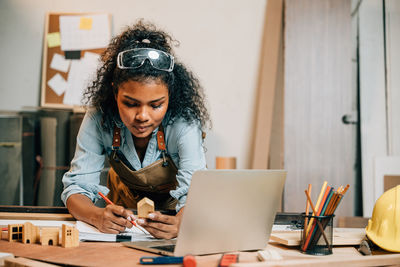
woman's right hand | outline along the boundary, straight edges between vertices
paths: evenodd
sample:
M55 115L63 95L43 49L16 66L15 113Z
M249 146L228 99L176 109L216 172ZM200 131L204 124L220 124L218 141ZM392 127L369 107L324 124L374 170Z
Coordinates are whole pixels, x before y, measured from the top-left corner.
M83 221L92 225L99 229L101 232L117 234L125 230L125 227L131 228L133 226L130 221L135 219L132 211L128 210L121 206L115 205L108 205L104 208L100 208L94 205L90 199L84 195L80 194L72 194L68 199L66 204L69 211L72 216L78 220Z
M124 231L126 227L130 228L134 225L130 221L135 219L134 215L133 215L132 211L128 210L121 206L109 204L105 208L101 208L97 211L97 215L94 224L101 232L108 233L116 234Z

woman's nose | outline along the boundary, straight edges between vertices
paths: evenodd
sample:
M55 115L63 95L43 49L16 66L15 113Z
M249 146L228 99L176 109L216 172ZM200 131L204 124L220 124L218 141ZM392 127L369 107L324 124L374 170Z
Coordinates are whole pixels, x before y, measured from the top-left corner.
M149 120L149 116L148 109L146 107L143 107L139 108L137 113L135 119L141 121L147 121Z

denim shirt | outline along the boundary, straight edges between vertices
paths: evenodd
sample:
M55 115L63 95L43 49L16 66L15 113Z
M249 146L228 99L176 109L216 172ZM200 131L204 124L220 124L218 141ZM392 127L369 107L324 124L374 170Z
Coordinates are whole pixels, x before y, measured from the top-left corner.
M78 134L75 155L71 162L71 166L69 171L65 173L62 180L64 187L61 198L65 205L69 196L79 193L85 195L94 202L99 199L98 192L101 192L106 195L110 191L107 187L100 185L100 174L104 166L105 155L110 156L112 149L113 127L104 128L102 124L102 114L98 111L91 109L85 114ZM182 119L178 119L171 125L164 126L165 140L168 153L174 162L178 169L176 177L178 184L176 189L170 191L170 195L179 201L175 209L178 211L185 205L186 198L192 175L194 171L206 168L206 163L202 137L202 132L198 123L192 123L190 124ZM120 120L116 120L117 126L121 128L121 143L120 150L130 165L136 170L138 170L151 164L162 157L161 152L158 148L156 137L156 133L158 129L154 130L148 144L143 162L140 161L134 146L132 135L129 130Z

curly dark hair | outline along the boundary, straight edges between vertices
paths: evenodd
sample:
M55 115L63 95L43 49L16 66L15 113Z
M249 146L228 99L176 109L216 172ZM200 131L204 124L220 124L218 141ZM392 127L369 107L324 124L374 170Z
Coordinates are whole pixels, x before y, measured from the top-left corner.
M169 53L173 56L171 45L177 43L171 36L163 31L158 29L153 24L140 20L135 24L128 28L119 35L113 38L105 51L101 55L102 66L98 69L96 78L86 90L84 93L84 103L95 108L103 113L103 120L114 117L118 112L117 104L113 95L117 92L119 86L126 81L131 81L145 82L149 80L160 80L166 84L169 92L169 104L166 116L168 119L167 124L172 124L176 119L181 118L190 123L197 121L200 122L202 128L209 126L211 129L211 122L209 114L205 105L205 98L203 90L197 78L181 63L175 59L175 64L172 72L158 70L152 67L148 60L139 68L135 69L119 69L117 66L117 56L119 52L130 49L139 48L154 48Z

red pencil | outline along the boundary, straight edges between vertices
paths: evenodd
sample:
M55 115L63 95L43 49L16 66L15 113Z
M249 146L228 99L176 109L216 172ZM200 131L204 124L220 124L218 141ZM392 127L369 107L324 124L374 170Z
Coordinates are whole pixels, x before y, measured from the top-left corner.
M103 194L100 192L98 192L98 193L108 204L113 205L115 204ZM129 221L133 224L133 225L137 227L137 224L132 220Z

